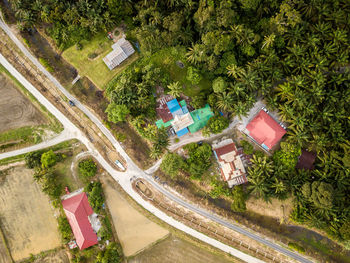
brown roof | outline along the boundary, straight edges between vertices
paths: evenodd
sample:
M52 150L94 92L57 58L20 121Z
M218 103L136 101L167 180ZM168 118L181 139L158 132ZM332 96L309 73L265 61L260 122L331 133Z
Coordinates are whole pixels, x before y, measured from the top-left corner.
M221 156L230 152L237 152L236 148L234 143L230 143L232 144L228 144L222 147L215 149L215 151L220 161L224 161L221 158Z
M157 114L163 121L165 123L173 119L173 116L168 107L166 103L171 100L173 99L173 97L168 95L167 96L163 96L163 97L157 100L157 104L156 110Z
M306 150L302 150L302 154L299 157L298 162L296 166L296 168L301 169L312 170L314 169L314 165L313 165L315 161L316 157L316 153L307 151Z

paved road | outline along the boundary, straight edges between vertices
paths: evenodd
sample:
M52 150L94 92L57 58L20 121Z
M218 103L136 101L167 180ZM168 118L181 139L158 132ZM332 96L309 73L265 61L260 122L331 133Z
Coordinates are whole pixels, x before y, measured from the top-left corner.
M198 207L183 200L155 182L151 176L143 171L134 163L111 133L96 116L92 113L66 90L40 63L26 48L17 38L6 24L0 18L0 26L8 35L28 58L46 75L67 98L75 102L76 106L88 116L99 128L125 160L127 164L127 173L118 172L112 168L94 148L94 147L75 125L72 123L57 109L19 73L10 65L2 55L1 62L35 97L40 97L39 101L62 122L65 128L68 127L76 137L86 145L89 150L95 154L95 157L101 164L112 176L121 185L124 190L146 209L152 212L165 222L183 231L192 235L201 240L232 254L233 250L235 256L240 258L247 262L261 262L261 261L228 246L218 241L208 237L192 229L173 219L154 207L149 203L143 200L132 188L130 182L130 178L134 176L138 177L142 177L150 183L154 187L170 199L187 208L231 229L243 234L296 260L307 263L312 262L304 257L280 246L258 235L248 231L238 226L228 222ZM26 84L25 86L22 81Z
M131 187L130 179L134 176L139 177L145 173L137 167L133 169L128 169L127 172L121 172L117 171L112 167L109 164L99 153L79 129L65 116L56 108L30 83L0 54L0 63L30 92L61 122L64 127L65 132L69 135L68 137L77 139L84 143L90 152L107 172L120 184L124 191L143 207L156 216L168 224L202 241L215 247L240 259L246 262L253 263L262 263L262 261L209 237L193 229L170 217L155 207L150 203L141 198L140 195ZM22 149L18 151L15 151L0 155L0 160L9 157L18 155L26 152L26 149ZM41 144L40 146L36 146L36 148L45 148L50 145ZM32 146L29 150L33 150Z
M0 154L0 159L4 159L13 156L15 156L38 150L56 145L62 142L66 141L75 137L74 134L73 134L66 129L64 129L60 134L49 140L40 143L35 145L24 148L9 152L1 153Z

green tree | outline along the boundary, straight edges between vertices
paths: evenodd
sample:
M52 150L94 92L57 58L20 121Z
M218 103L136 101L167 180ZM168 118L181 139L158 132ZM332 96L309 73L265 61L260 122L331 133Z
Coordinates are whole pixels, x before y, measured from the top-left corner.
M79 162L78 166L80 175L84 177L85 178L89 178L95 176L95 175L97 171L97 166L95 162L91 159L86 159L88 160L84 160L80 162Z
M331 209L332 205L334 192L332 185L327 183L318 181L314 181L311 186L311 199L315 206L319 208Z
M53 150L49 150L41 155L41 163L43 168L49 168L55 165L57 161L57 157Z
M206 127L208 127L210 132L214 134L216 134L220 133L229 126L229 120L226 118L222 116L218 115L211 117L207 123Z
M121 263L123 259L122 256L121 250L117 245L116 243L112 242L108 245L107 245L106 249L99 252L96 258L95 263Z
M225 80L221 77L216 78L213 82L212 87L213 87L213 91L216 93L221 93L225 92L226 88L227 88L227 84Z
M116 123L125 121L127 116L130 112L130 111L126 105L119 105L113 102L109 104L106 110L107 116L109 121Z
M94 210L94 211L98 213L101 211L103 203L104 203L104 198L102 186L100 182L93 182L86 186L84 190L84 191L88 193L88 200L91 206Z
M160 166L160 169L166 174L172 177L172 178L176 177L179 173L184 167L185 163L181 156L175 153L167 153L164 157Z
M187 77L186 75L187 80L188 80L193 84L197 84L201 81L202 77L198 69L195 68L191 66L189 66L187 70Z

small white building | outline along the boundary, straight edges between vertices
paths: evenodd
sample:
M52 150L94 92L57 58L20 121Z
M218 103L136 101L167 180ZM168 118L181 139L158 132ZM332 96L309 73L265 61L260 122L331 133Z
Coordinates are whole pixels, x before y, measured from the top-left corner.
M103 59L104 62L110 70L114 69L115 67L119 65L131 55L135 52L134 48L132 46L129 41L127 41L124 37L120 39L114 44L112 46L113 51L112 51L105 57Z

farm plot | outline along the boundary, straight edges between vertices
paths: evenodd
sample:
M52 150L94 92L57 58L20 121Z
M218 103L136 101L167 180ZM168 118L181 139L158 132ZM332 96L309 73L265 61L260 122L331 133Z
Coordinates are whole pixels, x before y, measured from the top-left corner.
M106 198L106 202L112 217L113 222L120 242L122 246L124 254L127 257L133 255L152 244L158 240L166 236L170 232L151 221L136 210L122 197L109 181L109 179L103 178L103 185L104 191Z
M214 254L204 249L194 245L184 240L178 238L174 236L171 236L142 252L133 258L128 260L128 263L181 263L183 262L200 263L204 262L209 263L226 263L233 262L232 259L227 259L222 256Z
M46 122L45 118L41 112L35 108L35 106L17 90L13 82L7 76L0 72L0 133L8 130L22 127L27 126L31 126L44 124Z
M43 251L49 250L60 246L60 240L57 228L57 222L53 215L54 212L50 206L48 197L42 192L40 187L33 179L33 171L22 166L18 166L2 172L0 179L0 226L6 240L10 252L13 259L17 261L30 256L30 254L37 254Z

